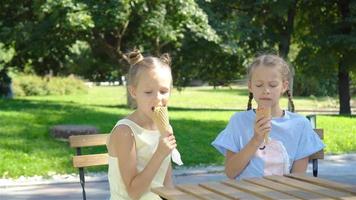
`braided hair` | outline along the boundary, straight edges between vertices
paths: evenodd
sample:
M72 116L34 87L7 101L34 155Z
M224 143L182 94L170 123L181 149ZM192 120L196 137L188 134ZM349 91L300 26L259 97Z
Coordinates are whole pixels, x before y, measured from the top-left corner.
M252 109L252 105L253 93L249 92L249 98L247 106L247 110L251 110Z
M278 67L278 69L282 76L283 80L283 81L287 81L291 80L292 76L292 73L290 68L287 62L282 58L276 55L272 54L264 54L255 58L252 63L248 66L247 71L248 78L250 81L252 77L252 73L254 69L260 66L273 67ZM295 109L294 104L290 90L287 90L286 93L287 94L291 112L294 112ZM247 106L247 110L253 109L252 108L252 104L253 94L249 92L249 98Z

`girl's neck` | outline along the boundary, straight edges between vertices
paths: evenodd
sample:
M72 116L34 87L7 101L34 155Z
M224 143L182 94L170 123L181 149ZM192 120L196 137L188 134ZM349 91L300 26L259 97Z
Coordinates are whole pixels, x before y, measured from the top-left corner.
M284 113L284 112L280 107L279 105L274 105L276 106L272 106L271 109L271 113L272 117L283 117Z
M141 127L148 130L157 130L157 129L152 119L147 116L139 111L137 110L136 110L131 114L127 117L127 118L133 121Z

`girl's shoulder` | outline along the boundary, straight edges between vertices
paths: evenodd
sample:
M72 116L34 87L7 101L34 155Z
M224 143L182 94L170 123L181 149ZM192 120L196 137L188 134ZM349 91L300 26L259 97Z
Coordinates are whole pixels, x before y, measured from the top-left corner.
M117 127L127 127L133 131L134 133L137 129L138 130L144 129L142 127L137 124L137 123L132 120L128 118L122 118L124 119L120 119L116 124L114 128L115 129Z
M122 120L119 120L114 127L110 133L110 139L114 139L114 138L118 139L118 138L131 136L135 135L133 133L132 127L128 124L126 123L122 123Z
M255 112L251 109L252 110L241 111L235 112L232 116L231 118L238 119L247 119L255 116Z
M304 116L300 114L288 111L285 111L285 115L286 115L285 117L290 120L300 121L304 122L308 122L308 119Z

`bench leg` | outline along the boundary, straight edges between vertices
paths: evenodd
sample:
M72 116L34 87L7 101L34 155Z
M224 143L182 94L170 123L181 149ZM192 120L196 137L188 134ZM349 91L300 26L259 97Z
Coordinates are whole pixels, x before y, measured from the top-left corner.
M315 177L317 177L318 173L318 160L317 159L313 159L312 161L313 175Z
M79 168L80 183L82 187L83 200L86 200L85 185L85 179L84 172L84 168Z

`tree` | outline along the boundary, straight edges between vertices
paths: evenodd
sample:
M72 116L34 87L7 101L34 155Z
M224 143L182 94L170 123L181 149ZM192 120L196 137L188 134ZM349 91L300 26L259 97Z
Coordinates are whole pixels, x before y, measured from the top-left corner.
M21 71L27 66L40 75L50 74L57 75L65 75L72 72L82 72L89 77L99 81L105 80L116 72L120 75L127 73L128 67L125 60L125 51L135 47L140 49L144 52L156 55L162 52L168 52L177 55L185 37L198 38L215 43L219 42L219 37L209 24L207 16L194 0L162 0L156 1L134 0L119 0L97 1L84 0L44 1L7 1L1 3L0 39L7 46L13 45L16 53L6 67L15 67ZM83 63L85 57L85 63L89 66L86 71L79 65ZM87 71L95 75L89 76Z
M226 19L225 23L231 27L230 34L230 39L237 41L235 46L241 54L241 60L249 60L261 52L277 52L282 57L289 61L289 54L294 28L294 23L298 8L298 0L289 0L283 1L279 0L275 1L258 1L241 0L237 1L214 1L213 10L220 10L219 12L221 17ZM293 87L293 77L290 78L290 90L292 94ZM295 72L292 67L292 72Z
M339 114L351 114L350 101L350 71L355 70L356 64L353 57L356 55L356 31L355 33L356 2L347 0L330 1L303 1L303 7L306 9L298 22L297 27L301 51L297 58L297 62L301 65L307 65L311 66L319 72L326 71L326 72L337 73L338 88L340 107ZM323 81L327 81L327 77L321 77Z

